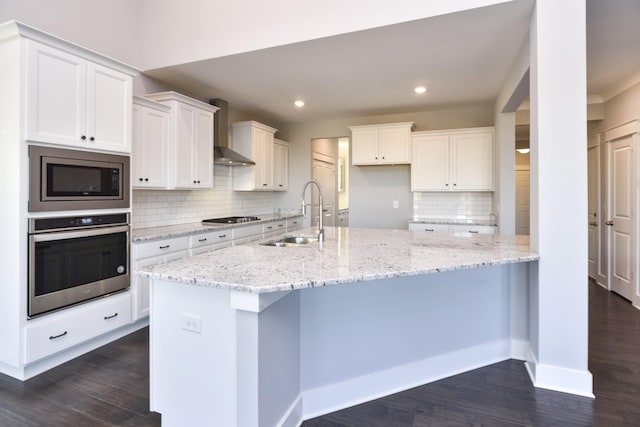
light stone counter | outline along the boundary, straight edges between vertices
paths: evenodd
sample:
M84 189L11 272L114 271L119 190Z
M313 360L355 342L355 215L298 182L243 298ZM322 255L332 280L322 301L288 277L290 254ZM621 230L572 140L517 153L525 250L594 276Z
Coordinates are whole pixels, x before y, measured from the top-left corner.
M325 241L321 247L316 243L294 247L276 247L260 245L259 242L227 248L193 257L147 267L136 273L155 279L161 279L187 284L253 293L265 293L410 276L496 265L533 261L539 257L529 249L529 237L522 236L480 235L414 232L406 230L396 230L328 227L325 231ZM308 234L312 230L306 229L292 234Z
M200 222L165 226L153 227L137 229L133 229L131 233L133 242L139 242L151 240L185 236L193 234L204 233L215 230L229 229L269 222L299 217L301 218L300 214L293 215L279 214L263 214L258 216L261 220L234 224L215 224L205 225Z

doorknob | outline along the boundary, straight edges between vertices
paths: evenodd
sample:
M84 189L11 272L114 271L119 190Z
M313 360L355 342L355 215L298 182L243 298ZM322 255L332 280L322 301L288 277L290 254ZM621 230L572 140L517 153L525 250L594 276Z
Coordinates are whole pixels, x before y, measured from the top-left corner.
M589 222L589 225L593 226L597 226L599 224L596 222Z
M614 225L613 221L608 221L604 223L608 226L612 226Z

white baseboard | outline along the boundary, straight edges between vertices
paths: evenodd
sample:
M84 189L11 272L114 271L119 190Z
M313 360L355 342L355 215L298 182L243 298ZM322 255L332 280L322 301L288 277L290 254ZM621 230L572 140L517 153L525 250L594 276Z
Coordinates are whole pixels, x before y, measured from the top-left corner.
M279 427L298 427L302 423L303 419L303 404L302 397L300 394L297 399L291 405L277 425Z
M530 350L525 365L534 386L540 388L593 398L595 397L593 393L593 378L591 373L587 370L578 370L543 364L539 363L533 353Z
M511 340L499 340L488 343L389 369L303 392L303 419L309 419L412 388L495 363L506 360L511 358Z

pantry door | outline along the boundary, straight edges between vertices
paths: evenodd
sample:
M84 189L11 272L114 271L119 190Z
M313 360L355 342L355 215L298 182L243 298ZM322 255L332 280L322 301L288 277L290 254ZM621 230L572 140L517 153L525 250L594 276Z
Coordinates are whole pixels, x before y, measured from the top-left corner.
M337 179L336 168L336 159L319 153L313 153L313 178L319 182L322 189L323 199L323 226L335 226L337 212L336 207ZM312 186L312 226L317 226L318 216L319 216L317 203L318 197L316 188Z
M637 273L635 269L635 240L636 196L637 189L636 182L637 171L635 162L636 150L635 138L631 135L610 142L610 210L610 217L606 223L611 229L610 239L611 267L611 289L628 300L633 300L635 282Z

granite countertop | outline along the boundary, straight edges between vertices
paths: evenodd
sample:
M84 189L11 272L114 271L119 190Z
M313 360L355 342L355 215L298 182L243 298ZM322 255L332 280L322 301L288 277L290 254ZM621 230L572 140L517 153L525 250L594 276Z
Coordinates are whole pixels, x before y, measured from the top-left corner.
M426 233L403 230L327 227L322 248L316 243L294 247L275 247L261 245L257 242L227 248L191 257L143 268L137 274L157 279L164 279L192 285L212 287L255 293L264 293L291 290L417 275L503 264L533 261L538 260L538 255L529 249L529 236L473 235L459 235L447 233ZM295 234L311 233L311 229L298 230Z
M139 242L151 240L185 236L194 234L205 233L210 231L235 228L290 218L301 217L300 214L266 214L262 215L257 215L261 220L234 224L216 224L204 225L200 222L174 225L135 229L131 230L132 242Z

